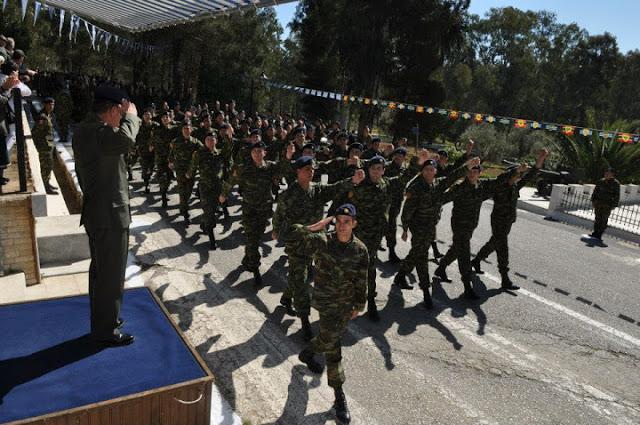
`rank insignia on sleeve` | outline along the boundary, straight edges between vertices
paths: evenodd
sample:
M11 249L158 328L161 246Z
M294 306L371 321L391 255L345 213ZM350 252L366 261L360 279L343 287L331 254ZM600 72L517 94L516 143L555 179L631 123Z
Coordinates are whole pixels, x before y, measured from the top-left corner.
M348 198L349 198L351 199L354 195L353 191L350 191L348 194Z

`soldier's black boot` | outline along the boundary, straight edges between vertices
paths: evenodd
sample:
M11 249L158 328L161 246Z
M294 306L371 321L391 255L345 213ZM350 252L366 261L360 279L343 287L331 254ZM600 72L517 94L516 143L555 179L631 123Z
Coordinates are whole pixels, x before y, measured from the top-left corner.
M501 287L505 290L516 290L520 289L520 287L514 284L510 279L508 275L508 273L501 273L502 279Z
M150 193L149 182L148 178L147 181L146 179L144 183L145 185L145 193Z
M470 280L463 280L464 288L464 297L467 299L471 300L475 300L479 299L478 295L475 293L472 287L471 282Z
M229 216L228 206L228 202L226 201L222 204L222 208L223 214L225 219L228 219L230 215Z
M393 245L388 245L389 249L389 261L392 263L398 263L401 261L399 257L396 255L395 250L395 246Z
M441 253L440 252L438 248L436 240L431 243L431 245L434 257L436 260L445 256Z
M441 265L435 270L434 275L437 276L442 282L446 282L448 283L452 282L452 280L448 278L445 268Z
M262 284L262 279L258 268L257 268L253 271L254 281L254 286L261 286Z
M210 243L210 250L215 250L217 249L217 245L215 237L213 231L213 229L211 229L207 232L209 237Z
M347 404L346 397L342 388L343 387L339 387L334 389L335 395L335 400L333 406L335 410L336 416L340 421L344 423L349 423L351 420L351 416Z
M128 172L128 181L132 181L133 179L132 172L130 169Z
M309 321L308 316L306 317L301 317L302 328L303 334L303 338L305 342L310 342L313 338L313 334Z
M429 286L422 286L423 294L424 305L427 310L429 310L433 309L433 304L431 296L429 292Z
M410 290L414 289L413 283L407 282L405 273L400 272L399 271L394 279L394 284L398 285L400 289L406 289Z
M476 257L475 259L471 261L471 264L476 274L484 274L484 272L481 268L480 260Z
M299 354L298 359L302 362L306 364L310 371L314 373L319 374L323 372L324 368L321 363L314 359L314 353L309 346Z
M168 204L168 200L167 197L166 192L163 192L161 196L162 196L162 208L167 208Z
M292 316L296 316L296 311L294 307L292 302L292 298L286 297L283 295L280 300L280 304L285 307L286 313L288 315Z
M57 195L58 193L57 191L52 188L49 182L45 182L44 185L46 193L50 195Z
M183 214L184 220L185 225L188 226L191 224L190 217L189 213L187 212Z
M368 319L374 322L379 322L380 318L375 301L375 298L368 298L367 309L368 307Z

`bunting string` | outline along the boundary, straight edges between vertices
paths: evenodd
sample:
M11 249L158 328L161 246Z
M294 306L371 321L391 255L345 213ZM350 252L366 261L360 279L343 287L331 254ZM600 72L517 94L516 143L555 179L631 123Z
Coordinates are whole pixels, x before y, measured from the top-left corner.
M438 115L454 119L472 120L477 123L485 122L524 129L543 130L550 132L558 132L569 136L578 135L586 137L596 135L603 139L612 139L616 137L619 142L631 144L640 142L640 135L631 133L618 133L610 131L576 126L568 124L561 124L517 118L472 112L468 112L451 109L411 104L397 101L391 101L331 92L271 82L265 82L266 86L274 88L292 91L306 95L315 96L343 102L357 103L392 109L412 111L416 113Z

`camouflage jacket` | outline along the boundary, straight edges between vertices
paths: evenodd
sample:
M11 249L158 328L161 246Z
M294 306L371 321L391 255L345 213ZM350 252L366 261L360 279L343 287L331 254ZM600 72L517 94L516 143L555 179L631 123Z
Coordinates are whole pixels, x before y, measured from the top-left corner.
M591 199L592 202L596 203L596 207L615 207L619 205L620 191L620 185L619 181L612 177L608 182L604 177L596 183Z
M409 182L405 191L405 203L402 212L401 220L403 231L410 229L413 234L417 234L424 235L428 238L435 238L436 226L440 219L444 193L457 179L464 177L467 171L467 167L461 166L448 176L435 179L432 184L428 184L421 174L417 175L413 180Z
M169 163L173 163L174 170L178 173L186 173L192 160L194 153L203 146L198 140L192 137L185 139L182 137L178 137L171 142L171 146L168 158Z
M150 154L149 148L152 137L154 133L160 126L157 122L151 121L149 125L147 125L143 122L141 122L139 131L135 142L139 153L143 154Z
M307 190L303 189L296 181L279 195L277 207L273 219L273 228L276 233L279 232L283 225L290 226L294 224L310 225L319 221L323 218L325 204L333 199L337 193L347 191L354 185L349 178L334 184L323 184L312 182Z
M242 192L243 204L255 209L270 209L272 206L273 198L271 188L274 177L284 175L290 173L291 168L290 161L285 158L276 163L272 161L264 161L260 167L256 166L253 161L235 168L230 177L225 183L221 192L225 196L237 182Z
M34 144L38 150L45 150L54 146L54 132L53 123L51 119L51 115L43 111L38 117L36 122L31 131Z
M196 172L199 172L200 176L199 182L201 187L213 190L221 191L226 170L227 164L225 159L217 149L211 150L207 147L203 146L194 153L189 168L188 173L191 177L195 176Z
M156 157L156 161L167 162L170 149L171 141L176 138L178 129L174 126L165 127L161 125L155 128L151 137L150 144L154 148L154 152Z
M453 186L443 195L443 204L452 201L454 202L451 220L452 229L455 231L466 232L471 232L476 228L478 224L481 206L483 201L493 196L496 187L511 177L516 173L516 169L504 173L496 178L479 180L474 186L466 179L460 183Z
M312 301L312 305L315 309L324 313L335 314L342 314L354 310L363 311L367 300L368 251L365 245L354 236L350 242L344 243L339 241L335 232L323 233L313 233L309 231L302 225L296 224L285 240L296 250L307 253L314 258L316 273Z
M328 161L317 161L316 164L317 170L316 174L328 174L328 181L332 183L347 178L353 177L356 170L362 168L362 161L359 159L356 165L347 165L348 158L335 158Z
M438 177L445 177L449 175L451 173L456 170L464 164L468 158L468 155L465 153L460 157L452 164L448 164L444 167L439 167L438 170Z
M501 183L495 186L493 198L494 204L491 216L492 223L511 223L515 222L517 214L517 203L519 196L520 189L537 177L539 169L534 167L526 172L523 177L512 185L509 185L509 179L501 179Z
M389 161L386 166L384 176L389 177L389 178L398 176L404 172L408 168L407 164L398 165L392 161ZM403 195L402 191L392 193L392 202L397 203L401 203Z

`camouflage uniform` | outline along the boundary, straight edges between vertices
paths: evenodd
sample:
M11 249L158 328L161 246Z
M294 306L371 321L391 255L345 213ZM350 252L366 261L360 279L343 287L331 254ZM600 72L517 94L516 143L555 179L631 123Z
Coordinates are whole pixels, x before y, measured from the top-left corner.
M611 211L619 205L620 191L620 185L619 181L612 177L608 182L604 177L597 182L592 195L591 200L595 205L594 209L595 217L594 229L593 236L600 238L606 229Z
M494 204L491 216L492 237L478 252L474 261L478 263L486 258L495 250L498 262L498 269L502 275L506 274L509 270L508 234L509 234L513 223L516 221L517 211L517 204L520 189L537 177L539 169L534 167L527 172L520 180L509 186L508 180L503 180L495 187L493 198Z
M325 233L312 233L303 226L296 223L287 236L287 244L297 251L309 253L315 262L317 273L315 278L313 298L311 304L319 313L319 333L310 343L311 350L315 353L324 353L327 367L328 385L334 388L340 387L345 381L344 370L341 361L341 338L348 326L350 314L353 310L363 311L367 297L368 254L366 246L354 236L349 243L340 242L335 232Z
M436 234L436 226L440 219L444 193L457 180L465 175L467 168L462 166L445 177L435 179L432 184L427 183L422 175L417 175L407 186L405 193L406 199L401 218L403 231L411 230L411 248L409 253L402 263L397 274L403 276L412 272L415 266L417 270L421 290L427 290L430 285L428 266L429 257L428 252L430 243L434 241Z
M473 232L478 224L482 202L492 196L496 187L502 182L512 177L518 171L514 170L501 174L498 178L479 180L474 186L467 179L453 186L443 197L444 203L454 201L451 222L453 237L453 244L440 262L439 270L443 270L457 258L458 265L462 280L467 290L471 291L470 283L471 279L470 242Z
M218 207L219 197L221 193L223 183L223 179L227 168L227 162L223 155L215 148L212 152L208 147L203 146L194 153L188 172L192 179L195 178L195 174L199 171L200 176L199 183L200 200L203 211L205 233L211 233L216 226L215 213Z
M260 257L258 250L259 243L265 230L270 215L272 211L273 197L271 190L272 182L275 176L290 172L290 162L285 158L277 163L265 160L260 168L252 161L236 168L231 174L230 178L223 186L222 193L225 197L232 187L237 183L242 194L242 223L244 232L246 236L245 253L242 263L249 271L255 272L259 269Z
M73 102L70 93L66 90L60 90L54 97L56 100L55 115L60 141L63 143L67 142L69 125L71 120L71 116L73 108Z
M402 205L403 196L403 192L393 192L391 202L389 209L389 215L385 235L387 245L391 250L396 246L397 218L400 213ZM408 168L406 164L399 165L394 162L389 162L385 170L385 176L390 178L398 176Z
M176 127L171 126L167 127L161 125L154 130L150 142L154 149L156 169L156 173L160 188L160 191L164 198L170 185L173 175L172 171L168 166L168 158L170 150L170 143L176 136L177 132Z
M276 210L273 219L273 231L278 234L285 224L289 230L293 224L310 225L322 220L325 204L333 198L339 192L347 192L353 185L350 180L345 180L335 184L329 185L311 182L309 188L305 190L296 182L280 194ZM285 247L289 262L289 272L287 284L282 295L287 298L293 298L296 311L298 316L303 317L310 316L310 302L308 290L306 283L307 279L307 271L311 264L311 256L305 251L295 249L291 244L287 243Z
M183 137L178 137L171 142L171 147L168 159L169 163L173 163L173 170L175 173L178 187L179 199L179 210L182 215L188 215L188 206L195 180L193 175L187 178L186 174L195 152L203 146L198 140L192 137L186 139Z
M150 142L154 132L161 126L159 124L151 120L149 126L143 122L141 123L139 132L136 138L136 151L137 155L140 159L141 169L141 174L146 187L148 186L154 167L154 153L149 150Z
M53 166L54 144L54 136L53 125L50 114L48 114L43 110L40 114L32 130L32 135L34 143L38 151L43 182L48 184Z

